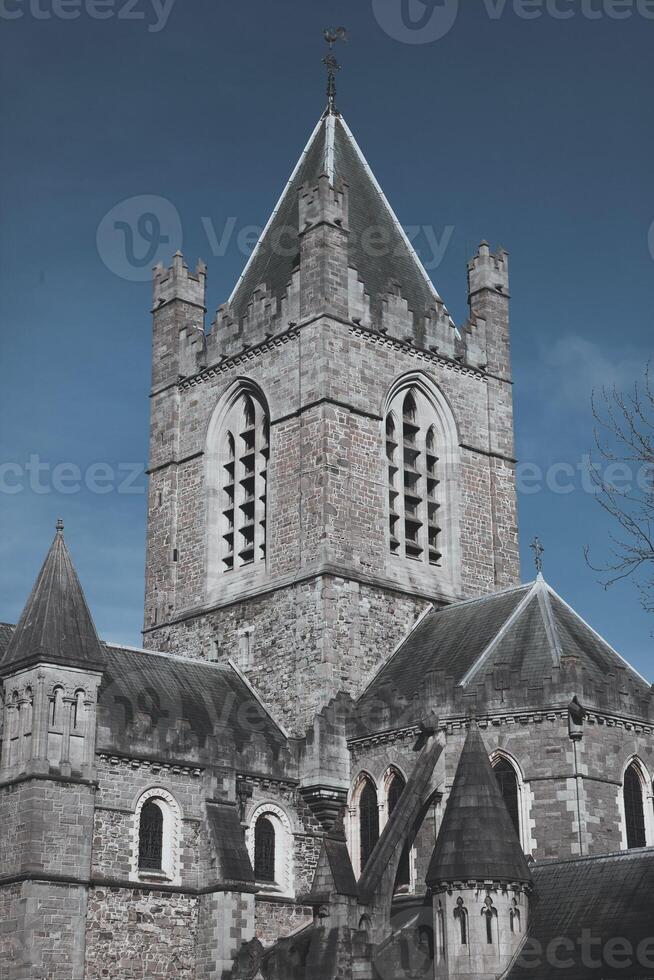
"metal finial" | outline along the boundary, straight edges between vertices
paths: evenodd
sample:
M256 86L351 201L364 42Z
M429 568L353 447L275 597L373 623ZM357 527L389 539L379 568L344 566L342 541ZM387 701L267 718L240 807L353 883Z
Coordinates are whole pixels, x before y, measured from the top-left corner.
M338 27L334 29L326 28L322 32L329 49L328 54L321 60L327 69L327 97L328 101L327 110L328 114L334 114L337 112L335 104L336 94L336 73L341 67L333 53L333 46L336 41L347 41L347 30L343 27Z
M530 546L530 548L534 554L534 560L537 574L539 575L542 573L543 565L543 561L542 557L545 551L545 549L538 536L536 536Z
M59 533L63 532L64 528L64 524L63 519L59 518L56 523L56 531Z

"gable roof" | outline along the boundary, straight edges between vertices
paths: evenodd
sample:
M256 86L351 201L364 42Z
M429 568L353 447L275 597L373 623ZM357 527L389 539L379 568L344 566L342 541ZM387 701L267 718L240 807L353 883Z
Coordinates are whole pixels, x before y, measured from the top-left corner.
M376 702L390 703L392 712L406 724L415 723L421 719L406 717L407 707L420 691L424 691L425 677L428 672L440 672L451 680L463 696L492 684L499 671L523 689L540 687L557 675L562 662L576 663L589 690L604 687L609 677L620 671L627 674L637 698L649 702L652 687L539 577L535 582L494 594L432 610L422 619L388 661L377 673L359 699L359 717L367 718ZM390 699L383 694L388 687L394 693Z
M64 540L62 523L58 522L55 537L18 623L11 635L0 661L0 672L4 675L40 663L57 664L92 670L102 670L105 660L104 649L98 637L84 594Z
M440 885L457 881L482 880L529 883L531 875L514 826L500 791L478 726L473 722L466 738L426 877L427 885Z
M163 653L106 645L106 664L99 694L99 718L98 751L135 752L151 757L173 756L180 759L196 758L225 750L228 742L240 750L249 743L264 745L277 757L286 750L288 743L286 735L231 664L214 663Z
M231 313L237 319L244 315L255 288L264 283L278 299L284 295L297 263L300 249L298 193L303 184L314 186L324 173L336 187L346 182L349 193L349 265L355 268L371 301L371 309L378 312L384 295L393 283L397 284L410 309L419 316L442 301L384 195L349 128L341 116L326 113L319 121L298 161L270 218L228 301ZM372 231L375 231L375 247L366 246Z
M593 857L536 865L532 868L534 892L530 899L530 915L526 943L506 975L507 980L549 980L554 976L563 980L608 980L628 976L630 980L651 980L654 974L651 952L654 921L652 913L652 895L654 891L654 849L643 849L605 856ZM614 961L606 953L606 944L617 937L631 946L633 952L629 966L620 946ZM646 958L639 958L636 952L643 941L649 941ZM583 956L583 934L593 937L593 944ZM559 962L555 967L543 952L554 949Z

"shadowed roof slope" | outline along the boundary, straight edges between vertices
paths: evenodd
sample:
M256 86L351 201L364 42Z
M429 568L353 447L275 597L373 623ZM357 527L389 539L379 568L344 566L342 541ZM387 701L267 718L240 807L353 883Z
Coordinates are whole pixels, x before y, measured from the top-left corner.
M652 687L539 577L536 582L498 593L432 610L422 619L372 680L358 701L360 719L373 718L375 704L385 703L391 708L390 726L416 724L422 719L411 715L413 699L423 690L427 672L440 672L451 679L461 693L474 695L475 690L492 684L499 670L524 690L540 688L558 674L563 660L576 663L590 690L606 685L611 676L626 674L635 693L644 704L649 702Z
M58 522L56 535L23 612L0 661L0 673L5 674L39 663L59 664L102 671L105 660L104 649L99 639L78 578L64 540L62 523Z
M437 885L455 881L480 880L530 883L531 875L513 824L503 799L478 727L472 724L464 745L426 878L427 885Z
M371 300L371 310L378 313L382 297L396 282L411 311L421 315L441 300L385 197L345 121L338 115L325 114L316 126L228 302L235 318L244 316L254 290L264 283L278 299L283 296L296 266L300 250L298 192L302 185L315 186L324 173L337 188L347 183L349 195L349 266L355 268Z
M230 664L221 664L171 655L106 645L107 661L99 694L98 751L128 751L137 749L145 756L175 755L179 758L197 757L197 753L217 753L229 740L240 750L247 744L265 744L275 757L287 750L287 738L247 684Z
M507 980L548 980L555 976L561 980L614 980L619 977L635 980L650 980L654 975L654 958L652 954L654 874L654 849L644 849L606 856L583 858L533 867L534 893L530 900L531 911L526 944L507 974ZM613 961L605 954L606 944L619 937L622 941ZM584 956L582 942L584 933L594 940ZM558 966L544 955L548 949L555 949ZM643 941L647 942L646 956L637 949ZM632 954L624 955L624 942L631 946Z

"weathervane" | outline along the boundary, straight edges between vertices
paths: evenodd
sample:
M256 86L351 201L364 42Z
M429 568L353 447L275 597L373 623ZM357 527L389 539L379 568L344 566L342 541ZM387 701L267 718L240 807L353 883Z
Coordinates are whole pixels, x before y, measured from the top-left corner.
M537 535L529 547L534 552L534 559L536 570L539 575L542 573L543 565L543 561L542 557L545 551L545 549Z
M328 45L329 49L328 54L321 60L327 69L327 93L328 103L327 110L328 114L335 114L337 110L335 106L336 90L336 73L341 67L333 53L333 46L336 41L347 41L347 32L345 28L341 26L334 29L326 28L323 31L324 38Z

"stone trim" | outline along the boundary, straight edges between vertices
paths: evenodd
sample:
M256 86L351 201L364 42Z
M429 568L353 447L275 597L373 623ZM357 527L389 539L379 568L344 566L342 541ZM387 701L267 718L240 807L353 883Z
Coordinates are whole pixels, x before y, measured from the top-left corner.
M275 835L275 883L259 883L258 895L262 898L273 897L282 897L294 900L294 836L290 820L286 812L278 803L268 802L257 802L246 816L246 845L253 868L255 867L255 827L258 820L263 817L268 818L274 827Z
M140 819L144 805L151 801L157 805L162 813L163 819L162 846L162 872L166 879L164 883L175 885L181 885L180 856L180 843L182 814L176 799L170 792L160 787L153 787L140 794L134 811L133 832L131 855L132 870L130 878L138 883L153 877L155 873L144 871L139 865L140 833ZM149 882L155 886L160 882Z

